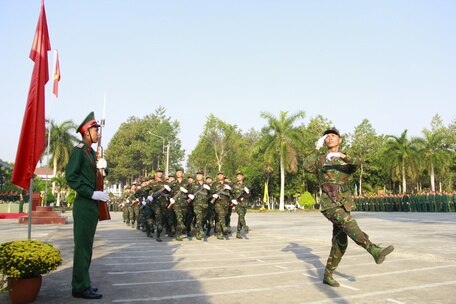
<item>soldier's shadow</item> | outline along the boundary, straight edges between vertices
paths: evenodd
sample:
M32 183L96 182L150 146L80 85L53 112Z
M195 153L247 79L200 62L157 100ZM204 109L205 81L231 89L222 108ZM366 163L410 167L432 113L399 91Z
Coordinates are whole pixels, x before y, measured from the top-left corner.
M329 299L336 298L338 303L349 303L349 302L340 297L337 291L337 288L334 288L322 283L322 280L324 275L325 265L321 262L321 258L318 254L313 253L311 248L306 246L300 245L294 242L290 244L281 250L284 252L291 252L295 254L296 258L304 262L304 263L312 265L313 267L308 268L307 272L303 275L310 277L312 280L310 284L312 284L319 289L322 293L326 294ZM345 275L338 273L340 276L346 277Z

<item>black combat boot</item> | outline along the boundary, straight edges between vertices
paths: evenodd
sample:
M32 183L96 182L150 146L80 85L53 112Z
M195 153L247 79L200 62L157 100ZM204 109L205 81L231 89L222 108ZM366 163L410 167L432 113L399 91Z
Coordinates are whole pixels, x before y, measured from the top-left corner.
M162 241L160 237L161 232L157 231L156 240L158 242L162 242Z

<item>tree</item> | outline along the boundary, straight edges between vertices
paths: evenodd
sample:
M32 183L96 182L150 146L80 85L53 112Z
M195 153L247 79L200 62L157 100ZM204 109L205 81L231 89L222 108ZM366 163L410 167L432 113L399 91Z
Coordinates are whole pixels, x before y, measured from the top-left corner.
M295 114L289 115L287 111L281 111L279 117L275 117L271 114L266 112L261 112L261 117L267 120L267 125L264 129L266 134L266 157L277 154L279 155L280 175L280 202L279 208L282 212L284 209L285 183L285 169L289 172L297 172L297 149L302 141L303 134L301 129L293 125L300 119L305 117L305 114L302 110Z
M109 168L108 181L126 183L139 176L147 174L158 167L158 165L163 166L165 159L163 145L170 144L170 167L179 165L184 156L184 152L181 148L181 141L177 138L180 128L178 121L172 121L170 117L165 116L165 108L159 107L154 114L147 115L143 118L131 117L122 124L112 138L106 150L105 157L108 163Z
M238 127L225 122L210 114L207 120L202 133L195 148L189 156L188 163L188 167L192 170L203 169L206 173L212 171L228 171L228 173L232 173L236 170L238 157L237 153L241 150L242 143L241 142L243 137Z
M371 161L377 157L379 150L380 152L381 142L377 136L375 130L367 119L364 119L360 125L356 126L353 134L349 136L349 140L351 148L352 154L360 158L359 183L359 195L362 195L363 178L365 169L365 164Z
M48 133L50 128L50 144L49 151L50 155L52 155L49 161L49 165L53 164L52 165L53 169L53 175L56 176L57 172L63 172L65 167L69 160L70 154L75 144L79 139L71 132L77 128L76 124L71 120L67 120L62 123L58 125L52 120L48 120L48 125L51 125L47 129Z
M414 177L417 175L419 165L418 160L418 150L415 139L409 140L407 137L407 130L405 130L399 137L390 135L387 138L385 146L385 163L391 174L393 181L395 176L399 175L402 182L402 193L406 193L407 187L406 180L407 182L407 176Z
M56 206L60 206L61 199L63 194L67 192L68 188L65 176L61 173L60 172L50 180L55 184L55 186L57 194Z

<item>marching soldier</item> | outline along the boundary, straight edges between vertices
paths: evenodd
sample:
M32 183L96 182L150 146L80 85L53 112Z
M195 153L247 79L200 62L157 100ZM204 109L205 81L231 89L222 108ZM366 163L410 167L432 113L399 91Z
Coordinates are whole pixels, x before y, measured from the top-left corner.
M250 190L246 186L244 182L244 174L240 171L236 171L236 182L233 186L233 190L232 190L234 198L233 198L232 202L235 206L235 210L238 215L237 231L236 238L242 239L241 232L242 228L246 234L249 232L249 228L246 224L245 217L246 212L247 214L248 197L250 196Z
M161 235L166 217L166 211L168 203L168 194L171 189L168 185L166 185L163 179L163 170L159 168L156 170L155 181L152 186L148 197L148 201L151 207L153 216L155 220L155 224L157 232L156 241L161 242Z
M176 218L176 240L182 241L181 233L183 233L186 228L185 223L185 219L187 211L187 192L188 194L187 186L187 182L185 181L183 176L184 172L183 168L178 168L175 175L177 179L170 185L171 189L171 194L170 202L175 214Z
M231 194L231 186L224 183L224 175L222 171L217 174L217 181L213 183L212 190L212 198L210 203L215 204L216 223L216 227L217 239L223 240L223 235L229 234L228 228L226 225L226 217L230 206Z
M337 287L341 285L333 278L333 274L342 258L348 246L347 235L357 244L365 249L373 256L376 263L381 264L384 260L386 256L394 250L394 246L389 246L384 248L372 243L369 239L367 234L360 229L355 219L351 216L350 212L354 205L351 194L352 192L353 176L359 164L359 160L348 155L340 151L341 140L339 130L332 128L325 131L322 137L317 141L315 159L307 159L306 170L317 174L323 193L320 201L322 214L333 224L333 230L332 247L327 262L323 279L323 283L327 284L332 287ZM329 152L323 154L319 151L325 144Z
M196 181L193 185L191 189L192 194L187 195L192 202L193 211L195 215L196 219L195 230L196 228L196 239L201 241L203 234L203 223L205 218L206 218L208 206L208 198L209 194L210 186L204 183L203 176L203 172L199 170L196 174Z

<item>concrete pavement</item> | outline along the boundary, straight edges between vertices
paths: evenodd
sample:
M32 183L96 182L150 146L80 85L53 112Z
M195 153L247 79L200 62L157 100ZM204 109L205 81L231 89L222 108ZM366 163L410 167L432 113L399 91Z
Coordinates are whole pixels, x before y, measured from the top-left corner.
M236 239L234 234L227 240L217 240L213 235L204 241L185 238L182 243L164 236L162 244L145 237L144 233L128 227L122 221L120 213L112 213L112 220L99 223L97 232L90 277L103 295L101 300L80 300L71 297L72 235L72 225L33 225L32 238L50 242L62 251L64 263L57 271L45 276L41 290L36 303L218 303L453 303L456 284L456 213L377 213L353 212L360 226L370 237L373 242L394 245L396 250L380 265L376 265L371 256L352 241L334 277L343 285L336 289L320 283L329 250L332 226L320 213L293 212L289 213L247 213L246 220L252 231L242 240ZM27 238L27 226L17 224L17 220L0 220L0 242ZM7 294L0 294L0 303L9 303ZM237 218L233 213L232 220L233 232Z

